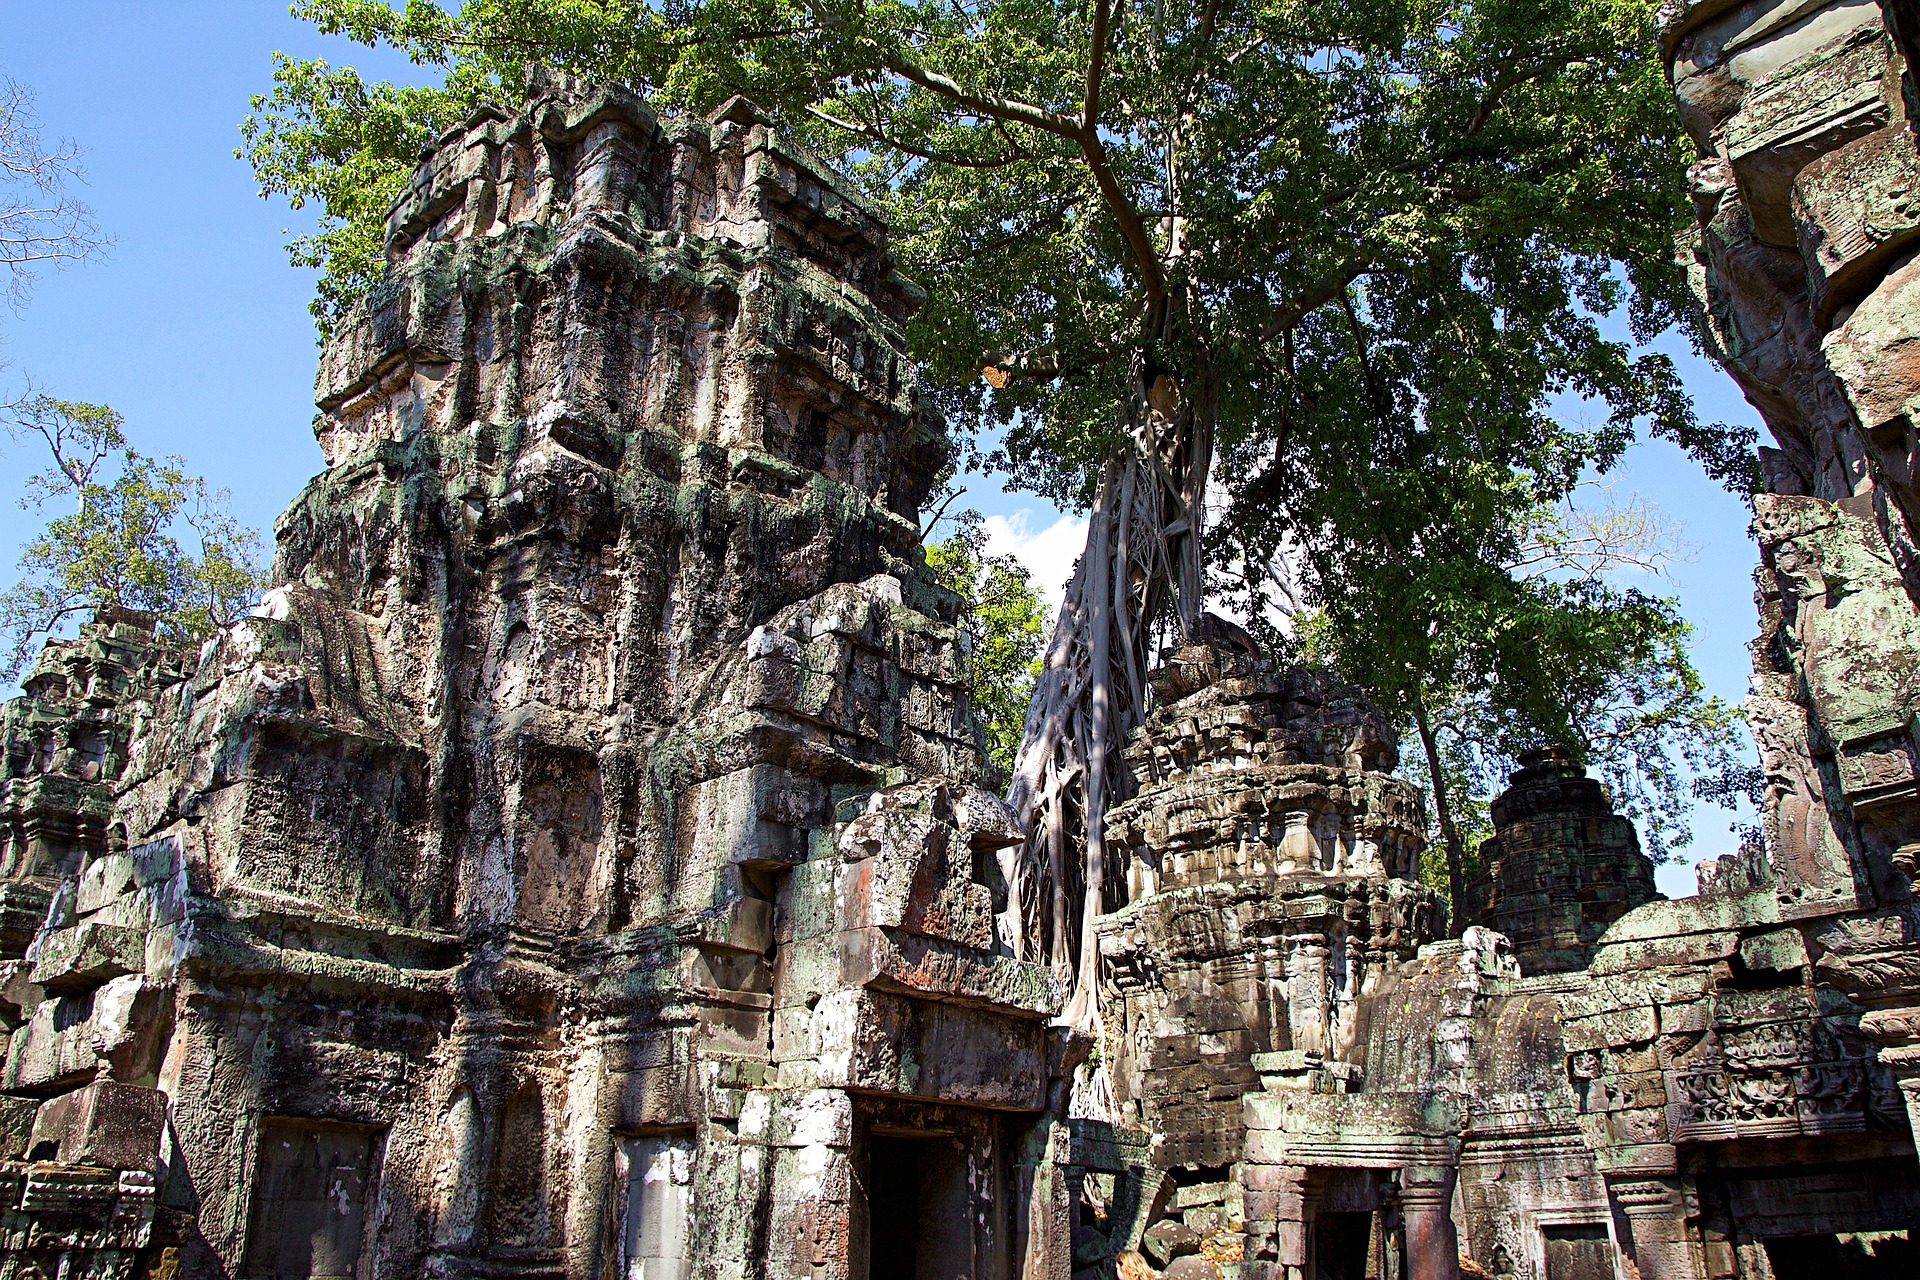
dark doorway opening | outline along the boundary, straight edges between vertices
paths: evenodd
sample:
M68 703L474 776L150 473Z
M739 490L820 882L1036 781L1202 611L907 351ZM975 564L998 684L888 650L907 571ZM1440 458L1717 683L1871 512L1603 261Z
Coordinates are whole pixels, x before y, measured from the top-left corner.
M870 1280L915 1280L919 1240L919 1164L914 1149L922 1143L904 1139L873 1138L869 1148L868 1202L871 1227Z
M1788 1237L1766 1240L1763 1245L1776 1280L1909 1280L1920 1273L1920 1248L1908 1232L1901 1232Z
M1374 1215L1366 1212L1324 1212L1315 1219L1315 1256L1318 1280L1366 1280Z
M869 1280L971 1280L975 1265L968 1197L967 1162L962 1144L951 1136L904 1137L875 1135L868 1140Z

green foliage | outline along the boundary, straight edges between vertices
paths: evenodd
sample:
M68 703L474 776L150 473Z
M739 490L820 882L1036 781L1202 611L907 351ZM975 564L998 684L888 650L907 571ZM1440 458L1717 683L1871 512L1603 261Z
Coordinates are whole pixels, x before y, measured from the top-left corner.
M634 81L664 105L702 111L743 92L860 179L891 214L901 255L934 296L913 337L960 417L1014 426L1006 459L1035 490L1066 497L1085 489L1084 462L1104 457L1115 390L1150 295L1178 291L1188 311L1176 345L1206 344L1221 362L1235 433L1273 440L1317 403L1355 402L1344 322L1333 312L1348 283L1367 281L1378 322L1437 386L1451 360L1489 343L1507 368L1453 377L1451 399L1474 393L1526 404L1544 387L1578 384L1710 452L1720 438L1693 425L1667 365L1602 340L1590 317L1629 297L1644 331L1670 322L1680 293L1669 233L1681 222L1686 153L1650 40L1651 0L1329 4L1281 0L1171 7L1000 2L958 7L927 0L674 0L656 5L579 0L471 0L452 13L424 0L304 0L295 11L326 32L394 49L445 74L443 89L405 91L284 57L245 128L263 190L323 200L323 222L371 245L379 216L424 142L481 95L511 96L533 63ZM993 394L976 377L988 355L1011 351L1062 377L1021 379Z
M1716 783L1741 772L1742 725L1734 708L1706 693L1685 646L1692 631L1673 602L1558 562L1558 572L1530 576L1486 558L1484 547L1470 547L1464 560L1405 559L1342 575L1352 587L1301 618L1297 637L1306 655L1365 685L1404 725L1404 766L1449 807L1463 861L1491 833L1485 809L1526 750L1560 743L1607 786L1617 807L1640 825L1650 857L1664 862L1690 840L1687 819L1694 801ZM1431 757L1425 750L1422 716L1433 741ZM1554 560L1566 553L1535 552Z
M1578 575L1530 576L1523 568L1543 517L1641 437L1672 440L1736 493L1753 489L1752 433L1698 422L1671 361L1603 335L1599 318L1624 311L1641 343L1689 314L1671 235L1688 220L1682 177L1690 160L1650 31L1657 0L1207 0L1176 6L1109 0L658 0L470 0L453 12L422 0L303 0L295 10L319 27L443 70L445 88L412 100L284 60L247 130L263 190L323 198L323 234L372 245L377 207L413 163L408 149L481 95L511 96L533 63L634 82L664 106L703 112L742 92L860 182L891 218L897 254L931 294L908 338L952 427L1004 442L992 459L1018 484L1069 506L1085 502L1124 425L1131 369L1168 373L1206 400L1227 500L1209 533L1219 589L1256 617L1274 600L1317 616L1326 656L1406 719L1429 712L1469 825L1486 780L1525 744L1564 738L1648 821L1655 851L1671 847L1678 762L1721 760L1733 733L1726 708L1701 693L1672 603ZM364 284L342 257L325 259L324 301L337 308ZM376 98L406 118L363 139L356 114ZM1563 422L1552 407L1572 395L1598 410L1594 424Z
M154 458L131 449L121 414L106 406L65 400L31 390L0 408L0 427L17 443L44 450L50 465L27 478L21 508L36 511L71 501L71 511L53 515L22 551L20 581L0 594L0 672L17 677L40 642L78 614L107 604L154 613L163 638L195 639L239 616L266 582L257 567L259 537L232 517L227 495L188 473L180 457ZM0 75L0 294L17 309L26 300L36 268L101 257L109 245L89 210L66 193L68 184L81 178L76 144L42 142L29 89ZM181 547L182 536L198 546L197 553Z
M326 32L393 49L444 74L444 88L405 91L285 58L245 128L262 191L322 200L323 231L295 254L325 268L320 311L333 315L371 278L380 215L425 140L483 95L511 97L532 64L633 81L664 106L704 111L743 92L859 180L891 217L899 256L932 294L909 336L951 425L1005 430L995 461L1019 484L1068 505L1084 501L1115 437L1130 358L1144 346L1153 366L1217 380L1222 472L1235 498L1225 536L1259 569L1279 536L1337 529L1351 514L1337 496L1364 490L1373 506L1403 506L1408 534L1498 498L1478 493L1439 503L1422 488L1463 466L1480 487L1564 488L1584 465L1607 466L1639 429L1676 440L1736 489L1752 485L1750 437L1697 422L1669 360L1602 337L1595 318L1626 306L1643 338L1684 312L1671 235L1685 220L1682 177L1689 158L1650 37L1654 0L1384 0L1362 4L1211 0L1188 6L1009 0L957 7L932 0L471 0L452 12L424 0L302 0L295 11ZM1546 414L1549 399L1567 391L1595 399L1608 415L1598 431L1566 430Z
M1012 556L988 556L978 513L967 512L958 517L959 527L947 539L926 546L927 565L938 581L962 598L962 640L974 710L987 738L989 760L999 778L1008 776L1019 746L1036 676L1047 617L1026 569Z
M1552 484L1585 461L1606 465L1639 426L1680 443L1736 488L1752 482L1747 438L1696 422L1669 361L1603 338L1594 317L1627 306L1642 337L1683 313L1670 235L1685 220L1682 176L1689 159L1650 38L1653 0L1389 0L1361 5L1272 0L1194 6L838 0L470 0L453 13L423 0L304 0L295 11L328 32L395 49L445 75L438 90L368 86L357 74L284 58L244 128L262 191L322 200L323 232L295 247L299 259L323 266L322 311L331 314L366 284L384 206L413 165L415 148L482 95L511 96L533 63L634 81L664 105L702 111L744 92L860 180L891 216L900 257L933 295L910 335L954 424L1007 428L1000 460L1017 482L1063 502L1083 500L1110 445L1131 351L1145 343L1159 365L1188 375L1204 362L1218 375L1223 456L1254 545L1266 523L1316 530L1328 515L1314 495L1388 446ZM1547 398L1568 390L1597 399L1609 416L1599 432L1567 432L1546 419ZM976 376L987 363L1010 375L996 391Z
M251 605L265 581L257 566L259 535L237 523L228 508L228 496L188 473L182 458L152 458L129 448L121 415L107 407L34 394L6 407L5 423L16 442L38 440L47 450L53 465L29 478L22 509L41 510L57 500L71 500L72 510L54 515L22 552L20 582L0 595L0 634L8 644L4 670L16 676L31 656L35 643L58 630L69 618L107 604L157 614L159 634L175 640L195 640L236 619ZM181 546L182 535L197 545L197 552Z
M242 125L244 146L234 153L252 164L262 197L282 194L296 210L318 201L322 214L320 231L291 238L287 249L294 264L320 271L317 294L310 308L324 332L384 271L384 215L404 188L422 148L471 109L473 94L456 89L400 87L382 83L368 84L353 68L331 69L322 59L301 60L275 54L275 90L250 100L253 112Z

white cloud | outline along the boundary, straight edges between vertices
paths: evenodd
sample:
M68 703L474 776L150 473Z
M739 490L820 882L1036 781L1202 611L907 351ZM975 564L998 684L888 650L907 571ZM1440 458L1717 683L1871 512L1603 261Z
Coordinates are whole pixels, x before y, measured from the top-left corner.
M1021 508L1009 516L993 515L987 517L982 526L987 536L986 551L994 555L1012 554L1027 568L1046 607L1049 620L1057 613L1076 562L1084 550L1088 524L1085 518L1058 516L1047 526L1035 532L1031 527L1033 508Z

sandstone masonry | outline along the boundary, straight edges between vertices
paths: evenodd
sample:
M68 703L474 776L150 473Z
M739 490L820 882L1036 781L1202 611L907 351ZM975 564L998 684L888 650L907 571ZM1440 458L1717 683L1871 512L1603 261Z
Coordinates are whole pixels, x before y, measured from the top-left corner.
M1677 97L1701 153L1685 259L1727 365L1770 423L1751 717L1766 774L1765 844L1702 867L1699 896L1661 901L1631 828L1562 753L1530 757L1504 796L1456 922L1417 877L1423 797L1398 777L1392 726L1327 673L1276 665L1212 622L1158 659L1151 716L1124 753L1134 788L1106 828L1125 902L1098 925L1105 1022L1092 1038L1054 1027L1064 992L1007 946L999 851L1021 839L1009 809L985 789L950 597L921 565L918 512L948 449L900 336L920 295L894 268L883 223L845 182L736 99L705 120L661 120L627 91L543 80L516 110L485 108L434 146L388 220L389 274L325 347L316 392L326 468L284 514L266 607L193 654L166 650L141 616L110 612L45 651L0 721L0 1280L415 1280L1155 1280L1783 1280L1915 1274L1920 1102L1920 575L1909 276L1920 241L1907 7L1889 3L1674 3L1661 20Z

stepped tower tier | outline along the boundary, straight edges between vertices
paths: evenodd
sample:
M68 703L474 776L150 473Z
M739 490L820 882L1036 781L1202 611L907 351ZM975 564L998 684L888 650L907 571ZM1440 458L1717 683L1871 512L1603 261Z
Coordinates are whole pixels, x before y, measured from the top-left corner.
M1462 918L1507 936L1522 971L1528 974L1585 968L1604 930L1628 910L1656 898L1652 863L1641 851L1632 822L1614 813L1601 783L1586 776L1563 748L1550 748L1525 755L1507 790L1493 801L1491 816L1497 835L1480 846L1478 871L1466 887Z
M1257 1089L1263 1072L1357 1079L1360 1002L1386 972L1436 935L1445 916L1437 895L1413 879L1421 844L1422 802L1418 790L1390 774L1398 747L1390 722L1358 692L1318 670L1280 665L1226 639L1207 638L1171 652L1153 679L1159 704L1126 750L1139 791L1111 817L1110 845L1127 852L1133 902L1100 922L1101 955L1122 1031L1110 1047L1116 1092L1161 1140L1159 1158L1171 1166L1220 1170L1242 1157L1241 1095Z

